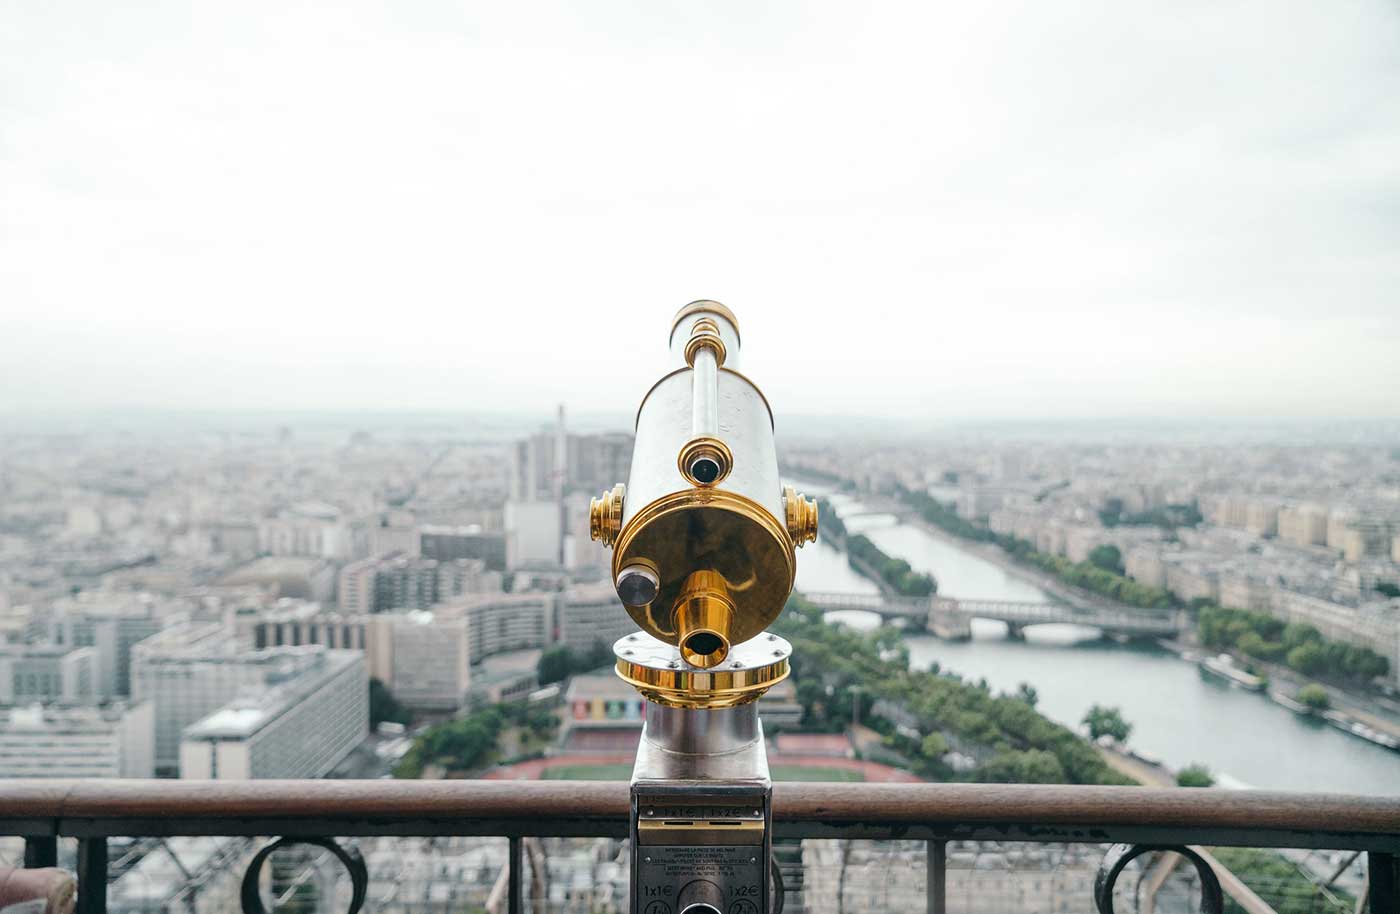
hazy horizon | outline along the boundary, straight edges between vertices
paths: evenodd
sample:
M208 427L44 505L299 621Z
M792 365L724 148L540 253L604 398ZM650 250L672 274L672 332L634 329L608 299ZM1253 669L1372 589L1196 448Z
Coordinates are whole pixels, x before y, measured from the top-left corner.
M1150 419L1395 418L1400 399L1400 9L1381 0L1282 5L1261 0L1166 7L1142 1L1051 7L1022 0L970 6L662 2L589 5L262 7L13 2L0 11L0 414L117 409L530 411L563 400L571 411L629 414L658 372L671 313L691 299L714 297L737 311L746 344L742 362L781 415L887 421Z
M1157 441L1185 445L1274 444L1284 446L1361 446L1400 449L1400 417L1355 419L1320 417L1253 418L1199 416L1166 418L1115 416L1087 418L1042 417L942 419L928 416L870 417L780 412L776 419L778 437L796 442L916 443L960 439L1142 443ZM513 411L454 410L367 410L69 409L17 412L0 410L0 431L33 435L89 433L157 438L204 434L227 434L270 439L285 430L327 440L363 431L393 439L399 436L482 442L518 440L519 436L555 427L556 410L541 405ZM585 433L632 431L632 411L566 410L568 430Z

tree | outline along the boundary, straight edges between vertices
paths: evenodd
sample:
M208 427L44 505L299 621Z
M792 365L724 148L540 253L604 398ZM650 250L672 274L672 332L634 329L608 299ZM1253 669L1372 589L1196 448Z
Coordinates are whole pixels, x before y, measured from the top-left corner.
M1091 738L1096 740L1103 736L1108 736L1121 743L1126 742L1132 730L1132 725L1126 722L1117 708L1110 708L1093 705L1081 722L1089 729Z
M537 668L537 675L541 686L561 681L566 678L572 673L575 661L571 650L565 645L557 645L547 649L541 654Z
M920 745L921 753L930 760L935 760L946 754L950 748L946 740L940 733L934 732L926 735Z
M1061 784L1069 782L1064 769L1056 756L1049 751L1033 749L1024 751L1008 750L998 753L977 769L977 779L984 782Z
M1330 697L1326 690L1318 684L1310 683L1299 690L1296 697L1298 701L1313 711L1324 711L1330 707Z
M613 664L615 659L611 647L599 639L595 639L592 643L588 652L580 665L576 667L576 672L584 672L599 669Z
M1212 787L1215 782L1210 770L1204 765L1199 763L1194 763L1178 771L1176 784L1181 787L1194 788L1205 788Z
M412 713L400 704L385 684L377 678L371 678L369 684L369 715L371 728L377 727L379 723L387 721L407 725L412 719Z
M1400 585L1387 581L1376 583L1374 589L1385 596L1392 598L1400 597Z
M1033 708L1038 704L1038 692L1033 686L1025 682L1021 682L1018 686L1016 695L1029 706Z
M1289 667L1306 675L1312 675L1322 670L1326 665L1326 655L1324 650L1318 643L1310 642L1298 646L1290 650L1287 655L1286 662Z
M1282 641L1290 649L1309 643L1321 643L1323 639L1316 627L1303 623L1290 623L1284 628Z
M1121 574L1124 569L1120 550L1114 545L1105 544L1096 547L1089 553L1088 560L1090 564L1105 571L1115 574Z

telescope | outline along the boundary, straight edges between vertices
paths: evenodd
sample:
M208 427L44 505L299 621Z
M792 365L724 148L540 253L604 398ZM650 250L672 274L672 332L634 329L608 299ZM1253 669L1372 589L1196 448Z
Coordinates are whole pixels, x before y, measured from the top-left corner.
M616 672L645 698L645 720L631 782L631 914L767 914L776 910L771 859L771 782L756 701L789 673L790 643L767 630L781 612L796 580L796 549L817 537L817 507L780 480L771 408L757 385L739 371L740 333L734 313L718 302L701 300L682 307L672 322L669 344L671 369L644 395L636 417L634 450L628 478L590 504L590 536L613 549L611 573L619 599L640 630L615 643Z

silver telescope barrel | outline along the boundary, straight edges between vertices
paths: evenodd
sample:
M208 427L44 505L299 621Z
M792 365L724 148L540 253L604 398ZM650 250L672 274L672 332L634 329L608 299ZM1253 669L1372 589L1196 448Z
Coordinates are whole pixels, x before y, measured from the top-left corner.
M696 353L692 371L692 439L719 437L718 398L718 367L714 351L706 347ZM703 483L716 481L720 467L713 460L703 466L693 465L689 468L692 475Z
M737 369L741 338L734 314L718 302L703 300L684 306L674 319L669 341L670 369L645 395L637 413L635 442L628 480L593 501L590 516L591 535L614 549L612 571L619 598L641 630L615 642L616 674L646 698L647 708L630 787L630 909L633 914L770 914L782 904L772 871L771 782L758 704L761 696L788 676L792 644L766 628L777 618L794 585L797 547L817 536L816 505L780 482L772 412L761 390Z
M795 581L796 548L816 537L816 504L783 488L778 465L772 412L760 388L738 370L741 337L734 313L718 302L701 299L682 308L673 321L669 339L670 369L646 394L637 412L633 455L628 481L593 502L590 523L593 536L614 548L612 570L615 587L630 615L647 634L679 647L686 662L707 669L723 664L733 646L759 635L778 617Z

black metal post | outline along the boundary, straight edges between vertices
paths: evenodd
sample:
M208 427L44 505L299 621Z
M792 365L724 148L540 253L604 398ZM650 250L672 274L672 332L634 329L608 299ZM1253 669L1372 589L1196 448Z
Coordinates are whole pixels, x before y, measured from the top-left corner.
M946 841L927 841L927 914L946 914L947 909L946 898Z
M88 837L79 840L77 862L78 892L74 914L105 914L107 896L108 850L106 837Z
M1369 901L1371 914L1400 914L1400 857L1389 853L1371 852L1368 856Z
M518 837L509 837L508 869L508 914L523 914L523 866L522 839Z
M25 836L24 867L28 869L57 866L57 838L53 836Z

